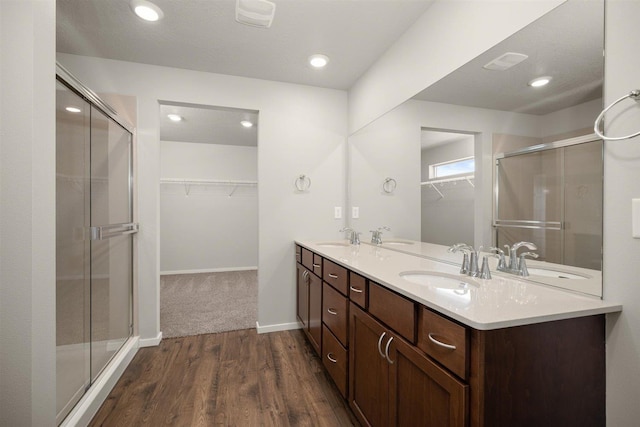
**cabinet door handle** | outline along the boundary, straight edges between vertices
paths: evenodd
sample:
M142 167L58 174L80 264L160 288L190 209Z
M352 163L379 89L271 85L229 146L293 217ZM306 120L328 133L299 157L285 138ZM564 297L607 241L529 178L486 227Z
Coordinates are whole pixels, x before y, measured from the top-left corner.
M336 310L332 308L328 308L327 311L328 313L332 315L336 315L338 314Z
M385 356L383 352L382 353L381 344L383 339L386 334L386 332L383 332L379 338L378 343L378 349L379 353L382 358L385 358Z
M336 360L333 356L332 358L332 353L328 353L327 355L327 359L331 362L333 363L337 363L337 358Z
M355 288L352 286L350 286L350 290L356 293L362 293L363 291L363 290L356 288Z
M329 273L328 276L333 279L338 279L338 276L334 274Z
M388 341L385 347L385 356L389 363L392 364L395 362L391 360L389 356L389 351L390 345L394 338L392 335Z
M442 342L438 340L433 337L433 333L429 333L427 337L431 340L430 341L439 346L452 350L456 350L457 347L454 345L447 344Z

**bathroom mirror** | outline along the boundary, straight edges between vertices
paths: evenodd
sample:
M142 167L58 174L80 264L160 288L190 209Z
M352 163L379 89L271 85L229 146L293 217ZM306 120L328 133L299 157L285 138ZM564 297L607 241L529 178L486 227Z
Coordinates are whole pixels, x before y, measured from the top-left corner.
M539 145L568 140L579 140L592 132L593 121L602 108L602 86L604 74L604 2L569 0L349 137L349 205L358 208L359 218L349 218L350 226L363 233L362 239L369 241L369 231L385 225L392 229L385 236L446 245L462 241L478 246L496 245L496 230L494 226L494 178L497 156ZM597 267L588 273L598 283L587 288L573 280L566 287L558 277L539 279L544 283L601 295L601 273ZM531 79L548 75L552 79L545 87L530 86ZM596 213L596 221L591 221L593 234L602 235L601 213ZM396 182L392 191L386 191L385 182L390 178ZM569 263L559 267L571 269ZM567 260L576 258L569 253ZM469 169L470 160L475 164Z

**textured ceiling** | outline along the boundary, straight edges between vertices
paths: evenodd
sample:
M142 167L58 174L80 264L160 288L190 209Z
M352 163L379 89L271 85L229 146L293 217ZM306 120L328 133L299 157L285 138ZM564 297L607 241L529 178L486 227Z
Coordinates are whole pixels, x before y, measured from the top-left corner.
M153 0L164 11L164 19L154 23L142 21L133 14L127 0L57 0L57 48L59 52L180 68L346 90L399 38L431 4L433 0L273 0L276 4L275 18L270 29L250 27L235 22L235 0ZM315 52L330 56L330 65L324 70L310 69L306 59Z
M602 86L604 70L603 45L604 40L603 1L570 1L563 4L516 34L484 53L417 95L416 99L475 107L542 115L584 102L602 97ZM481 68L487 63L508 51L526 54L530 57L507 71L492 71ZM553 76L551 83L541 88L530 88L527 83L534 78L546 75Z

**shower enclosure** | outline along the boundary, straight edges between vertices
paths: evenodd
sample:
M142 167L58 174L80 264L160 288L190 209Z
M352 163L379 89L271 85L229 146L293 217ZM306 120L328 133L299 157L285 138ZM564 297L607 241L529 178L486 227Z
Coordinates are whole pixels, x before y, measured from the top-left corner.
M83 86L58 65L56 87L56 346L57 423L62 421L93 383L107 364L132 334L133 235L137 230L137 224L133 224L132 193L132 128L120 119L115 112L92 92Z
M519 241L534 242L538 248L539 260L601 271L602 249L603 154L603 141L590 136L531 147L515 152L496 155L496 177L494 221L497 246L501 248Z

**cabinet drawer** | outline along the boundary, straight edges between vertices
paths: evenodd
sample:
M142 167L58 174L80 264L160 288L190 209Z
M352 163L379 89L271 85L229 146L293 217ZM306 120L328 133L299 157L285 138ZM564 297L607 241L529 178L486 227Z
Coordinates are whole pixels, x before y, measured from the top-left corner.
M346 347L347 345L348 329L347 325L348 319L348 299L345 297L328 284L324 282L323 289L323 305L322 318L325 324L342 344Z
M468 375L468 331L465 327L447 319L440 315L424 307L421 306L419 332L417 346L427 354L461 378L466 379Z
M343 397L343 399L347 397L347 366L348 355L347 351L330 331L326 326L323 329L323 354L322 359L325 367L334 381Z
M322 272L323 258L319 255L314 253L313 256L313 260L312 264L311 269L318 277L322 277Z
M349 297L351 301L352 301L365 310L367 307L367 292L366 279L359 275L350 271L349 274Z
M344 295L348 295L348 289L347 270L343 267L336 264L328 260L324 259L323 261L324 265L323 276L323 280L328 283Z
M296 245L295 248L295 258L297 263L302 263L302 249L300 246Z
M410 342L415 344L416 338L416 304L412 301L381 286L369 280L368 294L369 292L369 313L376 317Z
M313 271L313 265L314 253L309 250L305 248L301 248L301 251L302 263L309 271Z

